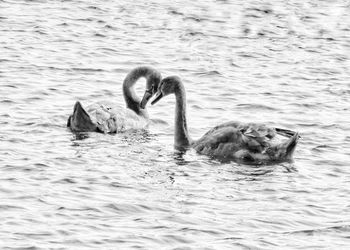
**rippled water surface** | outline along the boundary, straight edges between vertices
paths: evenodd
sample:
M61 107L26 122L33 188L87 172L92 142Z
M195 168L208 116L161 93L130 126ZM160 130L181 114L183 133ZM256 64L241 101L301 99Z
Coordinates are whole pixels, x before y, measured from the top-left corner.
M348 1L246 1L116 1L0 0L0 249L348 249L350 245L350 41L350 5ZM182 156L173 151L174 97L163 99L158 105L148 107L151 117L156 120L147 131L110 135L94 133L74 135L65 126L76 99L87 105L99 100L108 100L123 103L121 84L127 73L137 65L150 65L160 70L163 76L179 75L186 86L190 134L196 139L214 125L230 120L264 122L270 125L299 131L302 137L295 153L295 162L268 166L247 166L234 163L221 163L190 151ZM143 79L137 87L138 94L142 94L145 84Z

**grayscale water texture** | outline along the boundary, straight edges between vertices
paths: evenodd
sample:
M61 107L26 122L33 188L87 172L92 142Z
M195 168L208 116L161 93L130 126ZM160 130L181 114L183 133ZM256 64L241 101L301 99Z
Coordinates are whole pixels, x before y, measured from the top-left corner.
M195 1L116 1L0 0L0 249L310 249L350 249L350 2L345 0L325 1L316 0L236 1L213 0ZM94 133L74 135L65 126L76 99L87 105L103 99L123 103L121 84L127 73L137 65L150 65L160 70L164 76L177 75L182 78L187 91L188 123L192 137L197 138L217 124L230 120L260 122L301 132L301 138L295 154L295 162L266 166L247 166L234 163L222 163L191 151L182 156L173 151L174 115L174 97L168 97L148 109L154 122L147 131L110 135ZM137 92L142 95L145 84L143 79L137 86Z

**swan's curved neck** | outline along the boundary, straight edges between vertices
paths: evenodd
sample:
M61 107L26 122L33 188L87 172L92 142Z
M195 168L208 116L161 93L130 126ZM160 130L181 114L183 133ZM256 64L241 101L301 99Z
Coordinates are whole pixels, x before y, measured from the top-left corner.
M174 142L175 148L180 149L185 149L189 147L191 143L191 140L189 135L187 126L186 109L186 95L184 87L181 83L177 85L176 84L174 92L176 98L175 119L175 133Z
M139 67L137 68L132 70L126 77L123 83L123 93L124 97L127 107L135 112L139 115L143 116L148 119L148 114L146 110L145 109L141 109L139 105L140 101L140 99L137 95L134 89L134 86L140 77L145 77L148 82L153 70L147 67Z

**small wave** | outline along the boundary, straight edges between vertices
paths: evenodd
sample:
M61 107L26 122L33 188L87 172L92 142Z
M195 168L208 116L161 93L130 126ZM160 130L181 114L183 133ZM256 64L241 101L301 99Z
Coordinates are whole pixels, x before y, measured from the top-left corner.
M49 34L41 30L35 30L34 32L39 34L42 35L46 35Z
M205 34L201 32L197 31L187 31L185 34L185 36L204 36Z
M115 49L107 47L100 47L102 48L98 48L98 50L103 51L111 52L115 53L119 53L119 51ZM119 69L115 69L116 72L123 72Z
M192 16L187 16L189 17L184 17L184 20L191 20L196 22L200 22L208 20L208 19L198 17Z
M312 151L321 152L325 149L335 149L335 147L328 145L320 145L318 146L317 146L311 149Z
M43 98L39 97L29 97L25 99L26 102L31 103L32 101L36 101L43 100ZM49 95L46 93L42 92L39 94L44 95Z
M0 103L11 104L16 103L14 101L7 99L3 99L5 100L1 100Z
M151 118L153 119L150 119L153 124L168 125L169 125L168 122L167 122L164 120L155 118Z
M211 70L213 71L198 72L197 71L196 75L203 76L209 76L218 75L222 75L219 71L215 70Z
M257 58L257 56L252 54L252 53L241 52L237 54L241 57L248 58Z
M243 109L247 110L245 109L256 110L263 110L274 111L278 111L279 109L269 106L261 104L239 104L237 105L238 109Z
M128 185L126 185L122 183L118 182L112 182L108 185L111 187L112 187L120 189L120 188L125 189L132 189L135 187Z
M15 210L24 210L24 207L22 207L11 205L0 205L0 211L4 211Z
M255 8L248 8L245 10L250 11L254 11L259 12L265 14L272 14L273 12L273 10L268 8L261 8L263 9Z
M70 68L75 71L91 72L102 72L106 71L104 69L88 68Z
M89 6L86 8L96 10L102 11L104 10L96 6Z
M124 214L137 214L144 213L145 208L144 206L140 206L131 204L122 204L120 203L118 204L111 203L107 205L106 204L105 208L110 209L110 210L120 212ZM146 209L149 210L149 208Z
M196 104L192 105L191 104L191 108L192 108L196 110L202 110L204 109L200 106Z
M25 236L26 237L30 238L39 239L43 237L53 236L51 235L53 234L48 232L38 233L26 233L20 232L22 233L15 233L15 235Z
M314 108L320 107L323 104L319 103L292 103L289 105L300 107L304 107L309 109Z
M91 22L96 20L93 18L77 18L79 19L70 18L70 20L79 21L86 21Z
M322 234L332 232L350 232L350 225L342 225L338 226L333 226L322 228L311 229L299 230L290 232L286 232L283 234L304 234L309 235Z
M68 68L64 68L52 66L43 67L37 66L36 67L44 69L54 70L61 71L69 71L72 69Z
M173 9L170 10L167 12L172 15L177 15L182 16L185 14L177 10Z
M67 177L68 178L65 178L52 182L56 184L56 183L67 184L65 183L72 184L78 183L76 181L72 179Z
M14 62L14 60L4 59L0 59L0 62Z
M35 246L31 246L27 247L10 247L2 248L5 250L41 250L44 248L40 248Z
M94 207L90 207L86 206L78 208L72 208L61 206L56 209L58 210L62 210L77 211L86 211L101 212L100 210Z
M95 33L94 36L99 37L108 37L106 35L99 33Z
M240 66L232 61L231 60L230 65L234 67L241 68L241 66Z
M319 127L319 124L315 123L299 123L296 125L303 127Z
M104 26L104 28L114 30L116 30L116 28L111 25L107 24Z

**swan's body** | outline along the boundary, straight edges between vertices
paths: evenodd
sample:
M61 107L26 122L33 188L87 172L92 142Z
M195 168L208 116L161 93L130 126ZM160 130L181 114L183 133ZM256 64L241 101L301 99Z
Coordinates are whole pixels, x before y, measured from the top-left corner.
M248 124L237 122L228 122L215 127L209 131L198 140L192 143L192 147L199 153L225 159L234 159L254 163L271 162L287 160L291 160L297 141L298 135L291 131L267 127L263 124L249 123ZM291 132L293 136L283 142L279 141L278 135L286 136L290 137Z
M83 108L80 102L76 102L73 113L68 119L67 126L71 128L72 131L79 132L84 132L93 131L107 133L118 133L130 129L142 129L147 127L149 120L148 112L145 108L145 104L141 109L140 103L147 103L148 99L153 95L161 79L160 73L151 67L139 67L132 70L126 77L123 83L123 93L127 108L109 101L105 101L96 103ZM147 89L144 97L141 101L136 94L133 87L140 77L145 77L147 81L146 86Z
M118 133L123 132L130 129L145 129L148 124L148 120L144 117L138 115L132 110L113 103L106 101L102 102L98 102L94 104L87 106L85 110L79 102L75 103L73 115L68 119L68 125L73 131L78 132L84 132L93 131L105 133Z
M174 93L176 98L175 121L175 135L174 140L175 148L182 150L191 147L195 149L198 153L225 160L234 160L257 164L282 161L291 160L299 137L298 133L288 130L267 127L266 125L253 123L228 122L217 126L210 130L199 139L195 141L191 140L188 133L186 117L186 100L185 89L181 81L178 77L166 77L160 84L156 98L152 103L153 104L166 95ZM279 136L288 138L281 141Z

